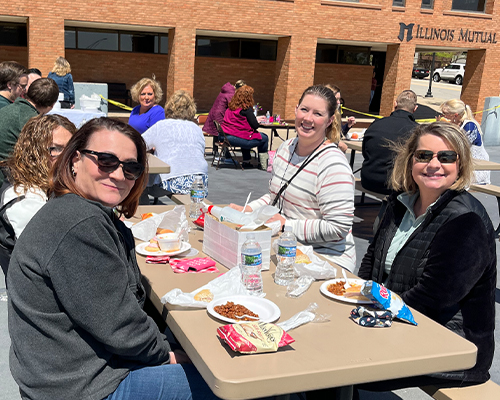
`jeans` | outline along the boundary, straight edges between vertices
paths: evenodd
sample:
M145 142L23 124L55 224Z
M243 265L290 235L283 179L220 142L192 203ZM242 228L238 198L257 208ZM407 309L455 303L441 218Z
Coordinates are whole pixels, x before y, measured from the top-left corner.
M217 399L196 369L192 364L169 364L160 366L146 367L137 370L131 371L127 377L121 382L115 391L103 400L206 400Z
M260 133L263 139L255 139L249 140L230 135L226 135L226 137L231 144L236 147L241 147L242 150L243 160L248 162L251 158L250 149L257 147L259 153L268 153L268 137L265 133Z

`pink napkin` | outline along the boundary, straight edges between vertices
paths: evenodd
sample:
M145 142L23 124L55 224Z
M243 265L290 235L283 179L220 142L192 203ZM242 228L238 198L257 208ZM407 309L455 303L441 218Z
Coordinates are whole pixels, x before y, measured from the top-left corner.
M170 256L146 256L146 263L159 264L165 264L169 262L170 258Z
M169 263L175 273L195 273L220 272L215 265L216 265L215 261L208 257L205 258L201 258L185 259L181 260L177 259L171 259Z

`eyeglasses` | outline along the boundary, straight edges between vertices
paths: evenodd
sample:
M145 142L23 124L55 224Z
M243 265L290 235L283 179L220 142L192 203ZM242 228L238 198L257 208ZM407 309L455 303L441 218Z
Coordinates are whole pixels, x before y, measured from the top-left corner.
M80 151L80 153L85 154L89 154L97 156L97 162L99 170L106 173L111 173L117 169L121 164L123 171L124 177L129 180L137 180L141 176L144 171L145 167L141 164L135 161L127 162L119 160L115 155L107 153L99 152L85 149Z
M414 157L416 162L428 163L436 156L439 162L443 164L448 164L456 162L458 158L458 154L454 151L450 150L442 151L435 153L429 150L415 150Z
M64 149L64 147L60 146L51 146L53 147L49 147L48 149L51 157L56 157L60 155Z
M27 90L26 89L28 85L29 84L24 84L24 85L19 83L18 81L16 84L18 86L20 86L23 90Z

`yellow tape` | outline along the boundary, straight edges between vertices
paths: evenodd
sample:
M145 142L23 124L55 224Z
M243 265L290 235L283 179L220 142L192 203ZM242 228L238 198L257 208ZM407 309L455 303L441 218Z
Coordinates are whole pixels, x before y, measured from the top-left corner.
M105 101L111 104L128 111L132 111L130 110L134 109L126 105L116 101L104 98L102 95L99 96Z
M359 111L353 110L346 107L341 106L341 114L342 114L344 109L349 111L357 113L363 115L379 119L383 118L383 116L375 115L370 114L361 112Z

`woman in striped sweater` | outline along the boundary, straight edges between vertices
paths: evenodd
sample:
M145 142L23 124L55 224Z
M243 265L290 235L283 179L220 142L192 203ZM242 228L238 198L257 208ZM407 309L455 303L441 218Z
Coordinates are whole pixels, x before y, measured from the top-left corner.
M355 250L352 229L354 210L354 180L351 169L342 151L338 149L339 132L333 129L337 102L333 91L323 85L315 85L305 90L296 109L295 125L297 137L286 141L279 147L274 162L268 193L257 200L250 203L245 211L250 211L266 204L275 204L281 211L270 220L280 220L282 227L291 226L299 242L313 246L314 250L346 269L353 271L355 266ZM241 206L231 205L235 209L242 210ZM289 182L285 189L281 189Z

